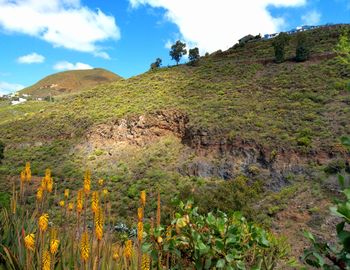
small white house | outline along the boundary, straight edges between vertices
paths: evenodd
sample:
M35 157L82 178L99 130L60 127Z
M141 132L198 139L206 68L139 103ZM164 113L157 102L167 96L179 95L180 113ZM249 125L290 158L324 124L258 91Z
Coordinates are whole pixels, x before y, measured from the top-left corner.
M19 100L13 100L11 101L11 105L17 105L23 103L27 101L27 99L21 98L17 99Z

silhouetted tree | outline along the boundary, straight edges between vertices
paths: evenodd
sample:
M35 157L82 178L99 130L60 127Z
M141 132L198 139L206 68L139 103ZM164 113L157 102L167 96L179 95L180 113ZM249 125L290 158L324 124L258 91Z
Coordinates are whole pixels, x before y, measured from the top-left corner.
M290 40L290 36L287 34L282 32L275 38L272 45L273 45L275 53L275 59L276 63L280 63L284 62L285 58L285 46L288 45L288 44Z
M179 61L181 60L182 56L187 54L187 50L184 48L186 48L186 44L181 42L179 39L175 44L171 46L171 48L170 53L169 53L172 58L172 60L175 60L177 65L178 65Z
M162 64L162 60L159 58L157 58L155 62L151 64L151 70L155 70L154 69L160 68L161 64Z
M302 62L308 60L310 55L310 43L307 38L306 34L302 32L297 35L297 39L296 56L296 61L298 62Z
M190 64L194 64L198 61L200 57L199 50L196 46L195 48L190 49L189 52L189 58Z

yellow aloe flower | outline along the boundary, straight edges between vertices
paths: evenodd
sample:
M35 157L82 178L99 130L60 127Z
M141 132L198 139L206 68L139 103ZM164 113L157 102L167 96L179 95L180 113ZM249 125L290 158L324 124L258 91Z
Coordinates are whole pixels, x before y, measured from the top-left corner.
M57 253L60 241L57 239L52 239L50 242L50 251L52 255L56 254Z
M90 171L86 171L84 178L84 192L85 194L89 194L91 187L91 176Z
M65 189L64 193L64 197L67 198L69 197L69 189Z
M92 194L92 203L91 205L92 211L95 215L99 207L99 198L97 190L96 192L95 190Z
M39 186L37 190L36 197L36 198L38 202L41 202L43 197L43 190L42 186Z
M77 194L77 212L80 214L83 208L84 201L83 196L83 190L79 190Z
M65 201L63 200L62 199L59 203L60 206L63 207L65 206Z
M98 240L102 240L103 236L103 225L104 221L103 212L101 208L98 208L95 213L95 233Z
M48 225L48 221L49 217L47 213L44 214L39 217L39 222L38 220L39 226L39 228L41 232L45 232L47 229Z
M47 190L50 194L52 192L53 188L53 178L49 178L46 184L47 184L46 188L47 186Z
M144 216L143 209L144 208L140 207L138 209L138 220L139 222L142 221Z
M144 270L150 270L150 256L147 254L143 254L142 256L142 260L141 269Z
M24 183L26 179L26 176L25 171L21 171L20 176L21 183Z
M89 236L87 231L86 231L82 234L81 239L81 244L80 246L81 256L84 261L87 261L89 258L90 249L89 242Z
M75 203L71 202L69 203L68 204L68 210L71 211L74 209L74 204Z
M143 222L141 221L139 223L138 221L137 233L138 239L141 243L143 236Z
M45 251L42 258L42 270L50 270L51 268L51 256L49 252L50 251Z
M33 234L27 234L29 235L25 236L24 240L25 246L27 250L34 251L35 245L35 235Z
M25 177L27 182L30 182L31 180L31 171L30 162L27 162L25 168Z
M119 259L119 247L117 246L116 247L115 246L113 250L113 254L112 257L114 261L115 259L115 261Z
M132 240L127 240L124 250L124 256L128 261L131 257L132 255Z
M141 192L140 198L142 206L145 207L146 201L146 191L144 190L142 191Z

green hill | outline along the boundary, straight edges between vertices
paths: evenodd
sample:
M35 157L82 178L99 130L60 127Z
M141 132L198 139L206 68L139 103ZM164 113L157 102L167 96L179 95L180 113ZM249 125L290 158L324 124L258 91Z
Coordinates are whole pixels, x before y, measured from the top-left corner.
M274 64L272 40L262 40L239 46L201 58L197 66L183 65L157 69L131 78L97 86L75 95L67 95L54 102L31 101L19 106L0 106L0 138L5 144L5 157L0 167L1 182L4 190L8 190L10 181L5 181L18 174L26 161L31 161L34 175L43 175L45 168L50 167L63 186L75 189L80 186L80 180L85 169L90 168L95 179L102 177L108 180L108 187L114 200L112 207L122 218L132 212L138 206L134 202L139 190L160 190L166 205L174 196L191 197L206 210L221 209L226 211L243 210L247 216L269 226L274 222L274 228L280 230L289 226L287 221L281 225L275 217L279 215L290 217L293 224L307 224L313 230L319 230L324 212L307 210L318 205L327 209L329 201L323 190L323 183L334 185L334 174L344 169L349 170L349 153L339 144L339 137L350 132L350 96L347 87L350 76L350 69L339 61L334 51L340 35L350 27L344 25L317 29L305 32L312 43L310 60L300 63L294 61L296 42L296 35L291 36L291 41L287 48L287 62ZM297 222L285 212L290 204L296 216L299 210L307 212ZM302 241L295 231L291 239ZM321 228L319 233L327 235L327 228Z
M121 79L121 77L107 70L99 68L96 68L88 70L80 70L66 71L47 76L43 79L31 86L24 89L19 92L25 94L31 95L35 97L39 97L56 96L65 94L76 93L82 90L90 88L98 85L112 82Z

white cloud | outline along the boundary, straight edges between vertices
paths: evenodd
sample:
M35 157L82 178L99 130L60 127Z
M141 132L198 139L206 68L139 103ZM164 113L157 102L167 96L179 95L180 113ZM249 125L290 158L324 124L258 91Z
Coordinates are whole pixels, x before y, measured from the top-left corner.
M0 95L8 94L14 92L18 91L26 87L22 86L24 85L14 83L10 83L2 81L0 81Z
M272 33L276 32L280 29L284 22L283 18L276 18L271 15L268 10L268 6L285 7L296 7L305 5L306 0L246 0L242 1L230 0L208 0L204 1L192 0L129 0L132 7L136 8L141 5L148 5L155 8L164 8L166 11L165 17L170 21L177 25L182 36L186 42L196 44L202 52L206 51L211 52L220 49L227 49L236 43L238 39L248 34L259 34Z
M45 61L45 57L41 55L34 52L33 53L19 57L17 60L19 63L24 64L41 63L43 63Z
M321 13L315 10L311 11L302 16L301 18L304 23L304 24L309 25L315 25L319 24L321 17Z
M53 67L54 69L58 71L71 70L82 70L93 69L93 67L87 64L79 62L75 63L71 63L67 61L63 61L56 63Z
M111 59L108 53L104 52L96 52L95 51L94 56L99 57L104 59L109 60Z
M40 38L52 44L56 47L62 47L74 50L99 54L106 56L101 47L97 43L112 39L120 39L120 32L113 16L106 15L100 10L92 10L87 7L81 5L80 0L0 0L0 28L11 33L12 32L21 33Z

